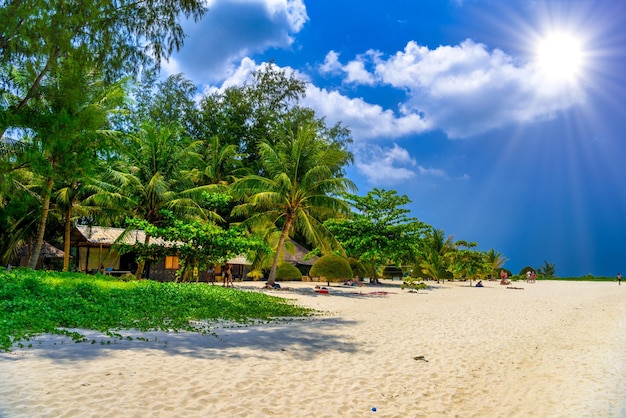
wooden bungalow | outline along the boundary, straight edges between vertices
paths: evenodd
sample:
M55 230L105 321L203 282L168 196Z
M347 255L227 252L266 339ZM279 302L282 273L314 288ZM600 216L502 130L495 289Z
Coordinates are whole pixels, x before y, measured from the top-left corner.
M63 250L59 249L45 241L44 240L36 268L40 269L44 268L50 270L60 270L63 265L63 260L65 254ZM28 261L32 252L32 242L28 245L26 244L19 246L16 252L16 258L11 262L15 265L24 266L28 266Z
M286 248L283 251L283 261L292 264L298 268L304 276L307 276L309 272L311 267L314 263L319 257L315 256L307 259L307 255L310 251L296 241L290 239L286 245L286 247L289 245L293 246L294 251L290 251Z
M75 263L78 270L92 273L100 270L106 274L120 275L126 273L135 273L137 267L136 254L132 252L121 255L112 246L118 243L132 244L145 242L146 234L141 230L126 230L122 228L78 225L72 230L71 239L71 245L75 248L76 258ZM144 272L144 277L160 281L173 281L176 277L176 272L179 267L179 255L171 255L159 260L154 260L146 264ZM247 272L247 262L244 257L237 257L228 261L231 265L234 279L244 277ZM173 244L159 238L151 237L150 243L167 247ZM206 280L206 272L200 272L200 280ZM219 277L221 272L220 266L216 266L216 272Z

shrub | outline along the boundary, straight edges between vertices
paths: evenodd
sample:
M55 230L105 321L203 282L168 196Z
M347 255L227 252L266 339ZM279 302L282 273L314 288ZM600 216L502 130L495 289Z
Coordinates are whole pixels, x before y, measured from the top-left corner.
M536 270L534 268L530 266L526 266L520 270L519 276L521 277L525 277L525 276L528 271L532 271Z
M363 278L367 276L368 273L366 267L363 265L364 264L355 258L350 257L348 260L350 266L352 270L353 275L360 277L358 278Z
M353 277L353 273L349 263L345 258L333 254L329 254L318 259L311 268L309 275L324 278L330 285L330 281L337 282L348 279Z
M421 282L421 279L416 279L412 277L407 277L403 282L402 286L400 287L403 289L408 288L412 291L416 291L420 289L425 289L429 286L425 283Z
M300 280L302 279L302 273L293 265L287 262L280 264L277 268L275 278L281 280L291 280L295 279Z

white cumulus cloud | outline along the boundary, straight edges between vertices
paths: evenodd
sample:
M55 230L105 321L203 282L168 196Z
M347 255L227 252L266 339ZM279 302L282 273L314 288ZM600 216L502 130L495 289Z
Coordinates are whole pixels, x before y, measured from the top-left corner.
M447 175L444 170L423 167L412 157L407 150L394 143L392 147L383 147L371 144L360 144L355 147L355 163L356 169L374 185L389 186L419 177L434 177L446 179Z
M214 81L221 80L224 75L234 70L238 62L245 57L262 52L270 48L289 48L294 41L293 35L299 32L308 19L304 0L208 0L208 11L200 22L187 21L183 24L186 37L184 47L171 58L169 63L162 65L167 74L172 74L172 71L182 71L189 79Z
M336 72L343 72L345 82L356 83L371 85L373 81L382 86L386 85L407 92L407 100L399 106L404 119L412 115L420 117L425 128L442 130L451 138L472 136L511 124L531 122L553 118L556 114L584 101L585 96L581 86L570 80L547 80L535 65L528 63L520 64L499 49L489 51L484 45L467 40L458 45L430 49L413 41L409 42L404 49L386 58L375 51L370 51L343 65L336 56L327 56L326 64ZM368 66L366 60L370 60L371 71L367 75L363 73ZM355 77L352 68L357 68L359 77Z

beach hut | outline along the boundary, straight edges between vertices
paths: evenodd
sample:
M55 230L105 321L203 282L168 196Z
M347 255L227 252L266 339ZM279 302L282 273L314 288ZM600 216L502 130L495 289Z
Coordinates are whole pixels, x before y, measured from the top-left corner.
M59 249L45 241L44 240L36 268L40 269L44 268L49 270L58 269L59 266L62 267L65 254L63 250ZM24 244L19 246L16 253L17 259L14 263L20 266L27 266L33 246Z
M119 275L135 272L137 267L136 254L132 252L124 254L120 254L113 248L114 244L121 243L132 245L145 242L146 236L144 230L127 230L120 228L80 225L73 227L71 235L71 244L75 249L76 258L75 263L78 270L91 273L100 271L106 274ZM176 272L179 267L179 255L169 255L159 260L153 260L145 265L145 278L161 281L172 281L176 279ZM232 265L233 278L238 279L244 277L250 264L243 255L227 261ZM150 244L170 247L175 244L156 237L150 237ZM216 275L221 275L221 266L216 265Z
M306 256L311 252L304 247L304 246L293 240L289 239L288 241L289 243L285 247L282 260L291 264L297 267L301 272L304 276L308 276L310 270L312 266L319 258L318 256L313 256L309 258ZM294 251L289 251L286 247L290 247L291 245Z
M141 230L128 230L121 228L81 225L76 225L71 232L71 246L75 248L75 265L78 270L90 273L100 271L106 274L119 275L135 272L137 267L136 254L132 252L121 254L113 248L114 244L122 243L131 245L145 242L146 236L145 232ZM178 263L178 256L168 256L159 260L154 260L146 265L145 274L146 278L163 281L175 280ZM150 244L168 247L173 244L159 238L151 237Z

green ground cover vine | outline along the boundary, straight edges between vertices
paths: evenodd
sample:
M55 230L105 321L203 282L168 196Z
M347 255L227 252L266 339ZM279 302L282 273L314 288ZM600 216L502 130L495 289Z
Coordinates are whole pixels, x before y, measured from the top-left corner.
M257 292L249 292L203 284L187 283L161 283L150 281L133 281L125 282L108 276L16 269L9 271L0 267L0 350L10 350L13 344L43 333L67 334L76 340L81 340L82 335L65 330L74 328L94 330L111 334L121 329L190 331L208 333L210 322L221 320L242 323L288 317L309 316L312 311L280 298Z

